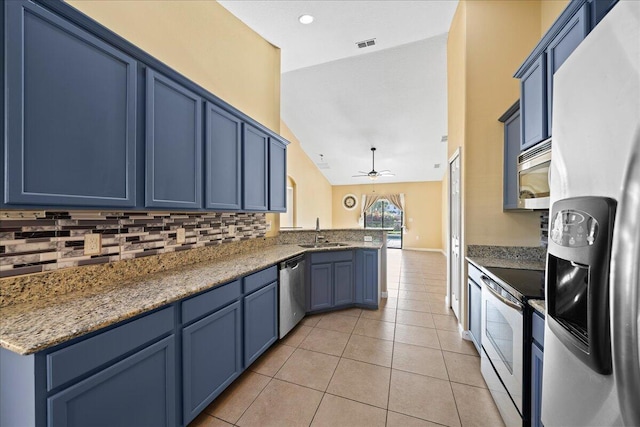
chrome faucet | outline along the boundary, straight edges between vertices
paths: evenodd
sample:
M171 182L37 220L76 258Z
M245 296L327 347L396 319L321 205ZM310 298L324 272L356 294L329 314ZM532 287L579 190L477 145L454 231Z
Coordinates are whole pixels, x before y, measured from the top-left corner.
M319 217L317 217L316 220L316 225L315 232L316 230L315 239L315 244L318 244L320 239L324 239L324 236L320 236L319 234L320 230Z

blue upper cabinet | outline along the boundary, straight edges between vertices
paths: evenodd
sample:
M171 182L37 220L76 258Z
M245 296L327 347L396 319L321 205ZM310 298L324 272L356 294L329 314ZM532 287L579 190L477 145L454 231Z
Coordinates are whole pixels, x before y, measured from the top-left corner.
M197 209L202 207L202 102L200 97L169 79L148 68L146 84L146 171L145 207L152 207Z
M2 2L5 9L5 151L4 162L5 174L4 203L17 205L66 206L90 207L94 206L133 207L136 202L135 164L136 142L136 60L76 26L31 2L23 1Z
M545 55L540 55L524 74L521 79L520 86L520 92L521 96L520 101L521 119L521 150L524 150L547 138L546 89L546 82Z
M269 211L280 212L286 212L286 145L280 141L274 138L270 138L269 157Z
M500 122L504 123L504 153L503 176L503 210L518 210L518 201L519 197L518 188L517 159L521 150L521 124L519 106L519 102L517 102L499 118Z
M269 138L267 134L250 125L245 123L243 127L243 209L249 211L268 211L268 154Z
M547 61L547 134L552 136L552 111L553 89L553 77L555 73L569 56L588 34L589 30L589 9L588 4L584 4L569 22L565 26L562 30L551 42L546 51Z
M206 114L205 167L206 173L205 190L206 194L205 205L206 209L235 210L241 210L241 203L242 178L241 171L242 160L241 156L242 150L241 138L242 124L241 120L211 103L207 103Z
M520 79L520 94L521 150L527 149L552 136L553 77L555 73L590 32L619 0L571 0L514 75Z

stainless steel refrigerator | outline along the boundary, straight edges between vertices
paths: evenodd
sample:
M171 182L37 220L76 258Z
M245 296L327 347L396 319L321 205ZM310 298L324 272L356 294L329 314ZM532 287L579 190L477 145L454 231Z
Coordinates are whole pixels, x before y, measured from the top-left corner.
M575 50L554 76L553 123L553 145L550 180L551 196L550 238L546 288L548 309L545 333L542 396L542 421L545 426L581 426L640 425L640 137L640 1L621 0ZM590 210L594 203L600 205L600 214ZM570 281L575 282L575 289L567 291ZM605 272L599 282L596 272ZM584 307L576 308L579 301L584 301ZM576 261L580 256L589 261ZM598 332L596 322L603 328ZM599 243L602 250L594 250Z

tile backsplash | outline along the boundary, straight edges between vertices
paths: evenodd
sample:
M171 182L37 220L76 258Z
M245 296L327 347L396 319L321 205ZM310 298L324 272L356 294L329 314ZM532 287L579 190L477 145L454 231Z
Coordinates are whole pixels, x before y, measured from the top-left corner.
M266 231L265 213L187 213L153 212L136 213L132 212L98 212L90 211L58 212L50 211L40 218L0 218L0 277L9 277L70 267L105 263L191 249L217 245L224 243L242 241L265 236ZM101 234L102 249L99 255L84 255L84 235ZM185 243L178 243L176 231L180 228L185 228Z

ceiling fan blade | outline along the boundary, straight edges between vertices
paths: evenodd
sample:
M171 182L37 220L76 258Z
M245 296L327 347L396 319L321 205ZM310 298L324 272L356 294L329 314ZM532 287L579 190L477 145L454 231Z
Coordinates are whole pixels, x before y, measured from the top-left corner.
M387 172L383 173L381 173L377 176L382 176L386 177L395 176L395 174Z
M352 177L366 177L370 175L365 174L361 174L363 175L352 175Z
M357 171L358 173L363 174L367 174L370 172L362 171Z
M377 172L381 173L389 173L392 171L388 170L381 170Z

